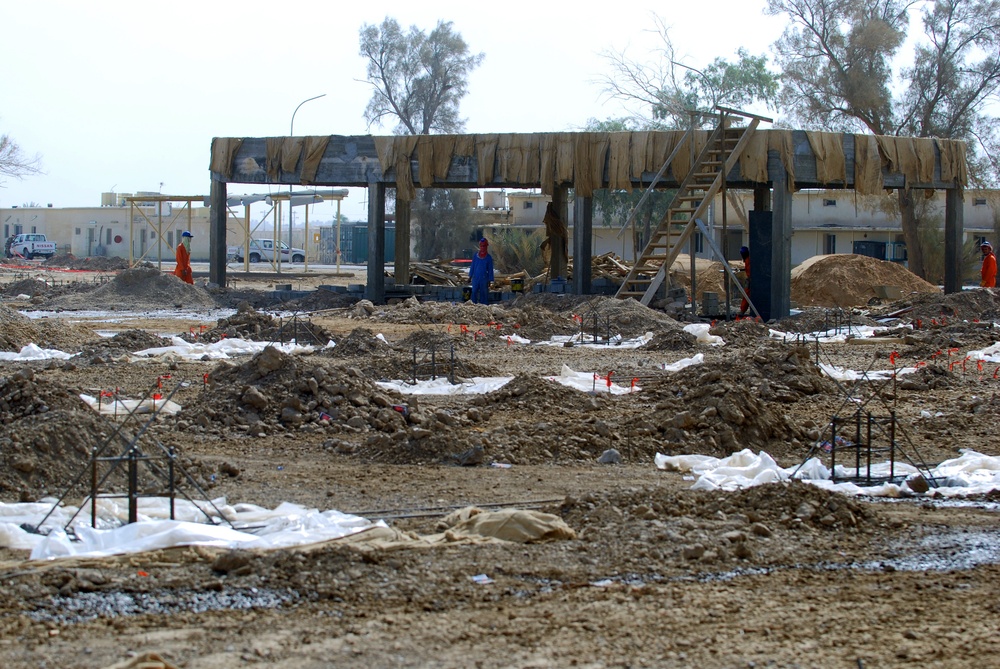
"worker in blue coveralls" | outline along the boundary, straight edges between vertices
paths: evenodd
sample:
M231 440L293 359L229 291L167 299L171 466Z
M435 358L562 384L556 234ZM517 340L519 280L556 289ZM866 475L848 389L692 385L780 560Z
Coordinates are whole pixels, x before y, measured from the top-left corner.
M492 256L488 252L488 241L484 238L479 241L479 252L473 256L469 274L471 281L471 301L476 304L488 304L489 286L494 280L494 268Z

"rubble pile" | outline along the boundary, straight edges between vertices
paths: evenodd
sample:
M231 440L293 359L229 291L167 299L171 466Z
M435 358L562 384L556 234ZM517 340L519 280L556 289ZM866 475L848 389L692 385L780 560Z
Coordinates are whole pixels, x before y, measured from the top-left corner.
M91 291L60 296L48 302L48 307L76 310L89 309L116 310L159 310L171 307L208 309L216 306L216 302L204 288L185 283L172 274L149 267L138 267L122 271L111 281Z
M922 323L920 329L901 329L897 332L903 337L906 348L899 351L905 355L924 360L932 356L938 357L955 348L963 352L968 349L981 349L986 348L1000 341L1000 331L990 322L957 322L949 321L947 325L932 324L928 321Z
M760 341L768 338L770 330L769 326L749 318L730 321L716 321L715 325L709 330L710 334L722 337L728 346L756 346Z
M254 341L277 342L287 342L294 339L300 344L325 346L333 337L326 329L304 318L291 319L278 317L257 311L244 302L233 315L219 320L216 326L206 331L197 334L189 333L182 336L187 341L197 341L205 343L213 343L226 338L239 338Z
M875 286L890 286L898 288L904 295L918 293L941 294L939 289L912 273L900 264L860 255L834 254L836 255L816 256L792 271L791 300L799 306L835 306L839 307L862 306L879 297Z
M747 447L767 450L777 457L791 445L794 449L800 440L809 441L813 424L794 425L787 419L785 407L807 396L837 392L834 382L820 374L805 347L787 347L766 343L747 355L735 356L710 366L700 365L686 368L668 377L664 382L644 389L658 401L654 412L629 423L628 429L642 450L653 448L664 454L696 453L723 457Z
M75 270L115 272L125 270L129 268L128 260L121 257L92 257L78 258L71 254L57 254L45 260L42 264L47 267L56 267ZM153 267L150 263L144 261L136 266L143 267Z
M906 302L897 302L889 309L898 309L912 304L913 310L905 316L911 320L920 319L925 323L929 323L933 320L941 320L942 315L948 323L953 319L973 321L983 321L1000 319L1000 293L995 289L976 289L947 294L933 294L919 295Z

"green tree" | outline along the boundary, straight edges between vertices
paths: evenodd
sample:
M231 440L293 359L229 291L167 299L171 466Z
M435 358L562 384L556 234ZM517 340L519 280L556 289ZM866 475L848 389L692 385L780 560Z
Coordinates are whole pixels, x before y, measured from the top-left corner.
M468 89L468 76L483 62L484 54L472 54L462 36L453 30L451 22L439 21L434 29L428 34L412 25L405 33L395 19L387 16L380 26L365 24L360 30L360 55L367 59L367 80L374 89L363 116L370 125L382 125L386 117L396 121L396 134L424 134L459 132L465 125L459 114L459 106Z
M422 196L413 202L411 213L416 234L415 252L418 259L451 259L459 256L463 250L475 247L476 243L471 237L474 230L474 219L468 191L459 189L425 189Z
M787 15L791 21L775 46L783 72L780 98L792 119L804 127L879 134L960 139L968 141L970 174L980 184L996 180L998 137L995 117L991 116L986 106L1000 91L1000 0L938 0L923 3L924 35L914 49L912 65L893 72L893 61L906 39L912 2L905 0L768 0L767 13ZM917 204L907 188L897 193L903 235L907 245L910 270L927 279L925 257L930 237L921 235Z
M510 274L522 271L533 277L539 275L546 268L546 261L541 249L541 245L545 238L544 230L540 228L530 230L515 228L498 230L493 233L489 251L494 258L497 271Z
M20 180L27 176L41 173L40 163L41 159L37 154L33 157L26 157L17 143L8 134L2 134L0 138L0 186L4 184L3 178L14 178Z
M719 57L701 70L680 63L664 17L653 16L654 30L661 44L644 59L635 59L624 51L603 51L603 56L611 70L599 80L609 98L620 100L635 109L630 120L643 129L670 129L687 128L692 120L692 112L710 112L717 105L741 108L758 104L773 108L779 88L779 77L769 70L766 56L753 56L744 49L737 49L737 59L734 63ZM715 124L715 118L696 118L696 125Z
M459 114L460 102L468 92L468 76L484 59L484 53L472 54L460 33L454 31L451 22L440 21L429 34L412 25L405 33L395 19L387 16L379 26L364 24L360 30L360 55L367 59L367 80L374 90L363 115L370 126L381 125L387 119L395 119L395 134L459 133L465 125ZM455 239L469 234L471 219L468 193L464 191L442 193L434 189L424 189L413 206L412 214L419 222L415 231L416 249L418 258L454 257L462 247ZM470 212L460 221L456 219L456 211ZM448 229L453 225L461 225L461 230Z

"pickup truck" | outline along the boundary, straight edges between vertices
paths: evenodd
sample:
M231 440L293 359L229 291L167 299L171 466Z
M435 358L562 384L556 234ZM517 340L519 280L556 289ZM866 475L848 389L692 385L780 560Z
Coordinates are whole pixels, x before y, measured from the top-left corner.
M56 243L47 241L44 234L29 233L16 235L8 238L5 247L5 254L6 258L21 257L30 260L36 257L50 257L56 254Z
M258 240L254 239L250 241L249 252L249 260L252 264L262 261L274 261L274 240ZM278 242L282 263L302 263L305 259L305 250L296 248L290 248L285 242ZM227 250L227 257L238 262L244 262L244 246L230 246Z

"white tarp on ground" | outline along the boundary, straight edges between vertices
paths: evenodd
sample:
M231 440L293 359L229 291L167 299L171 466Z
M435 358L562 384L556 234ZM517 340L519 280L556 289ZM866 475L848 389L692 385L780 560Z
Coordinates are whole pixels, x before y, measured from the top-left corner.
M236 356L251 355L261 352L270 345L288 355L310 353L316 350L316 346L306 345L299 345L293 342L282 344L252 341L235 338L228 338L209 344L188 342L179 337L171 337L171 346L151 348L135 352L134 355L142 357L163 357L193 360L209 359L213 360L226 359ZM327 344L327 348L334 347L332 341Z
M131 399L118 399L102 398L99 402L98 398L80 393L79 397L93 409L104 415L123 417L131 412L138 414L151 414L158 411L166 415L173 415L179 413L182 407L173 401L149 398L141 400Z
M676 372L691 366L702 364L704 361L704 354L699 353L690 358L685 358L673 363L664 363L659 366L660 369L671 372Z
M854 325L848 326L844 324L839 328L835 328L825 331L806 333L789 333L769 328L769 338L778 339L785 341L795 341L800 340L811 343L815 343L817 339L822 343L842 343L847 341L848 337L861 339L874 337L883 332L904 328L912 328L912 325L896 325L891 327L883 326L868 326Z
M876 486L865 487L850 483L833 483L830 479L830 470L817 458L812 458L800 467L781 468L765 451L755 455L749 448L725 458L697 455L667 456L657 453L654 459L657 468L693 474L698 477L693 490L734 490L773 482L789 480L793 476L824 488L846 494L893 497L916 495L905 482L901 484L888 483ZM985 493L1000 488L1000 457L988 456L965 449L960 457L943 462L929 472L930 477L936 480L938 487L931 487L928 493L949 497ZM920 473L916 468L906 463L896 462L893 472L897 475L908 476ZM891 466L885 462L872 466L872 477L887 477ZM837 465L837 478L857 476L856 469Z
M696 337L698 343L716 346L721 346L726 344L723 338L709 333L712 325L705 323L694 323L683 326L684 331Z
M822 372L834 379L841 381L855 381L863 379L871 381L890 380L895 372L897 377L917 372L918 367L906 367L894 369L863 371L847 370L843 368L820 362L819 366ZM1000 342L984 349L970 351L963 357L952 357L949 364L960 365L966 360L976 363L980 361L990 363L1000 363ZM968 373L982 373L977 364Z
M76 511L75 507L58 507L42 528L49 536L26 532L20 526L25 523L35 527L53 507L53 503L0 504L0 547L31 550L31 560L71 556L99 556L139 552L183 545L203 545L227 548L276 548L308 544L342 537L385 524L333 510L322 512L286 502L273 509L246 504L229 506L222 497L210 503L200 501L197 506L185 500L176 500L175 520L169 520L169 500L165 498L140 498L139 503L139 522L127 525L127 507L117 505L118 499L98 499L98 529L91 528L90 507L86 504L71 526L80 541L71 541L62 529ZM236 529L225 523L213 526L199 510L203 509L221 523L216 507Z
M475 377L452 385L447 378L443 377L433 380L419 380L415 383L398 380L375 382L382 388L396 391L402 394L413 395L465 395L489 393L506 385L514 377Z
M18 362L37 361L53 359L65 360L70 358L74 355L53 349L43 349L32 342L22 347L18 353L10 352L0 352L0 362Z
M571 335L554 335L547 341L538 342L538 345L558 346L563 347L569 345L577 347L604 349L633 349L641 347L653 339L653 332L647 332L641 336L630 339L623 339L619 334L608 339L593 335L578 333Z
M624 387L608 380L607 376L591 372L576 372L564 364L560 375L542 377L544 378L584 392L609 393L616 395L627 394L641 391L639 385Z

